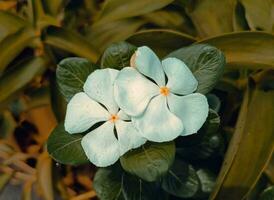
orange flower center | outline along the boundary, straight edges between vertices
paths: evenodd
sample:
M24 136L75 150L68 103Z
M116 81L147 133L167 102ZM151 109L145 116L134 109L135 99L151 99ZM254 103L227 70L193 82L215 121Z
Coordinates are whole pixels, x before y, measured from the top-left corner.
M110 119L109 120L114 123L115 122L120 118L115 114L116 115L111 115Z
M164 86L160 88L160 93L165 96L168 96L170 91L168 90L170 89L165 86Z

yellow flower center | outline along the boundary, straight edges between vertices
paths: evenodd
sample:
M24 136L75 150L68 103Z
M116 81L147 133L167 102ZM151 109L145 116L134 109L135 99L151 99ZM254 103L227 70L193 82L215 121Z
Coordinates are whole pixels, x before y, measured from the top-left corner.
M170 91L168 90L170 89L165 86L164 86L160 88L160 93L165 96L168 96Z
M114 114L113 116L112 114L109 120L114 123L119 119L118 115Z

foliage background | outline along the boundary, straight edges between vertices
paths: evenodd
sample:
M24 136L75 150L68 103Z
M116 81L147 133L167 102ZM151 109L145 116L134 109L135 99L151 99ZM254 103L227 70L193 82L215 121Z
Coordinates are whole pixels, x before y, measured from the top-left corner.
M103 52L112 43L125 40L137 46L147 45L153 48L159 55L164 56L176 49L195 43L208 43L222 50L226 54L227 64L225 74L212 93L221 100L220 116L221 123L220 133L225 140L223 149L215 149L213 154L217 153L220 159L212 159L220 163L225 160L214 189L210 199L270 199L274 197L267 197L273 188L264 189L274 183L273 157L270 161L273 150L273 131L274 111L273 107L274 29L274 0L131 0L21 0L1 0L0 5L0 121L0 191L4 190L7 184L22 184L21 198L32 199L32 192L46 200L55 199L55 194L65 199L80 199L95 198L92 179L96 169L89 164L77 167L60 165L51 160L44 145L50 133L59 121L63 121L66 103L56 87L55 70L58 62L63 58L71 56L84 57L95 63L99 63ZM230 144L225 157L224 152ZM199 159L199 166L204 163Z

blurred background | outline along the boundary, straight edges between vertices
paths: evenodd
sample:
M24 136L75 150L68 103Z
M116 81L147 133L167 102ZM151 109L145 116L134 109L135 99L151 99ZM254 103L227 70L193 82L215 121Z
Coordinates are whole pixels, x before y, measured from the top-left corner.
M96 169L92 164L79 166L65 166L55 162L48 155L45 144L49 135L58 122L63 121L66 107L66 103L57 88L55 77L55 70L59 61L65 57L76 56L86 58L100 66L100 57L106 48L113 43L125 40L137 46L144 45L150 46L162 57L173 50L194 43L208 43L223 50L227 58L227 67L224 76L213 92L213 100L218 101L220 108L221 125L220 132L222 140L209 154L208 158L215 160L220 168L223 161L226 149L233 134L245 91L248 86L250 75L257 81L264 74L273 74L274 64L274 0L268 0L0 0L0 199L7 200L22 199L26 200L37 199L68 199L73 200L96 199L96 194L93 188L93 179ZM267 146L271 146L262 150L262 163L258 164L256 173L250 172L253 180L243 187L254 188L247 199L261 199L265 189L273 185L274 177L274 160L269 161L273 150L273 128L267 138L268 142L254 146L258 149ZM258 132L257 138L265 135ZM243 170L248 170L249 166L243 166ZM253 144L249 144L249 148L254 148ZM274 199L268 195L267 200ZM273 76L267 80L273 81Z

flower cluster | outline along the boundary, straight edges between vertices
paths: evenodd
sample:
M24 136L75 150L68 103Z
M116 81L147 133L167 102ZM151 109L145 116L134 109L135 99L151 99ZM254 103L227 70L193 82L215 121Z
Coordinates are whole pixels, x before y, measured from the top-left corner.
M149 47L139 47L131 59L130 63L131 67L125 67L120 71L112 69L103 69L94 71L87 79L84 85L83 92L75 94L68 104L65 122L65 130L71 134L75 133L88 132L83 138L81 142L83 148L87 156L91 162L98 166L103 167L111 165L117 161L121 156L131 149L139 147L147 141L162 142L170 141L179 136L186 136L197 132L206 120L208 113L208 103L206 97L199 93L194 93L197 88L198 83L190 70L181 60L174 58L168 58L161 61Z

